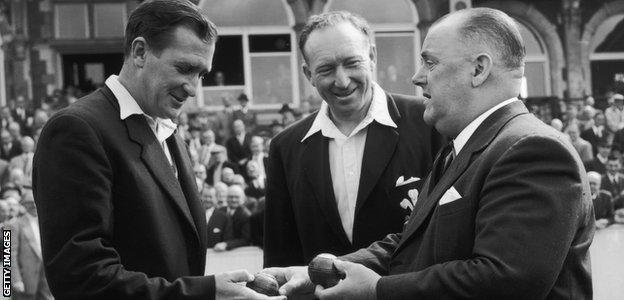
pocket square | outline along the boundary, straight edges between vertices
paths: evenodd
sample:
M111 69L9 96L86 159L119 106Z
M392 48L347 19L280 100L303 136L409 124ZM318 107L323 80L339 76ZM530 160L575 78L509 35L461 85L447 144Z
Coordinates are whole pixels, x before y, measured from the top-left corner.
M221 232L220 228L214 228L213 231L213 233L217 233Z
M452 187L450 188L444 193L439 202L439 205L441 205L452 202L461 198L463 197L457 192L457 191L454 187L450 186Z
M421 179L418 177L412 177L406 180L405 181L404 176L400 176L397 180L395 186L396 187L398 187L409 184L413 182L419 181Z

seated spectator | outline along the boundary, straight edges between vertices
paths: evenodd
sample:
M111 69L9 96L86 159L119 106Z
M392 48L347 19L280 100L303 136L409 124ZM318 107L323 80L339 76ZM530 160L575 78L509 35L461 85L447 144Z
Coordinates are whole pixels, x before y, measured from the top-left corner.
M15 142L19 142L23 136L22 137L22 132L20 124L16 122L11 122L8 127L7 129Z
M562 120L564 125L563 127L566 128L573 125L578 127L579 126L578 113L578 108L576 104L572 103L568 103L566 106L566 110Z
M208 129L201 133L201 147L197 151L197 157L198 161L197 162L204 165L208 165L211 157L212 151L217 145L215 142L215 135L213 131Z
M282 117L281 124L285 127L287 127L296 121L294 109L290 108L289 104L283 104L279 111L278 112L281 116Z
M9 165L9 169L19 169L23 171L24 177L22 184L27 187L31 187L32 183L32 173L34 150L35 144L33 138L26 136L21 139L20 143L23 153L19 155L12 158Z
M53 299L48 286L43 266L41 250L41 242L36 208L32 191L28 190L24 195L21 202L26 212L9 226L12 230L13 242L11 246L12 252L11 258L12 280L14 296L15 299Z
M563 124L561 120L557 118L553 118L550 123L550 126L557 130L561 132L563 128Z
M578 125L571 125L565 128L565 132L568 136L572 144L579 154L581 159L583 163L587 163L594 159L591 144L587 141L581 138L579 129Z
M21 145L17 142L13 140L13 138L10 133L6 130L0 130L0 143L1 141L0 150L0 159L4 160L9 161L14 157L22 153Z
M194 165L193 170L195 177L195 181L198 188L198 191L201 193L207 183L206 181L207 177L207 173L206 168L204 165L198 163Z
M234 136L230 138L226 141L226 147L228 156L231 161L235 163L240 167L244 166L248 158L251 154L250 148L251 136L246 132L245 125L242 120L235 120L233 123L233 128Z
M588 129L581 132L581 138L587 140L592 145L592 149L593 153L598 153L597 145L602 141L606 141L607 135L605 127L605 121L604 112L597 110L593 118L593 125Z
M606 174L606 165L608 157L611 151L611 145L609 145L605 139L599 143L597 147L598 151L593 160L592 160L586 164L586 171L594 171L602 175Z
M617 198L623 195L624 187L624 175L620 174L621 166L620 160L616 157L611 154L608 158L606 168L607 171L605 175L602 176L601 187L603 189L610 192L613 198Z
M231 220L224 211L217 209L217 202L215 189L206 185L202 190L200 197L201 202L205 210L206 221L207 225L207 248L213 248L218 243L232 239L232 229Z
M235 173L232 168L226 167L224 167L222 171L222 175L221 182L222 182L229 186L235 184L234 179Z
M228 155L227 155L225 147L217 145L211 150L211 157L208 164L207 169L207 181L210 185L214 186L217 182L221 182L222 178L222 173L224 168L230 168L236 172L239 170L237 164L234 163L228 160Z
M227 200L228 187L225 183L221 182L218 182L214 185L217 202L216 207L217 205L217 209L221 210L224 212L228 211L227 210L228 205Z
M614 211L611 194L607 191L600 189L601 179L601 175L593 171L587 173L590 189L591 195L593 202L595 217L595 225L597 229L602 229L610 225L614 222Z
M243 204L245 201L245 195L242 187L237 185L233 185L228 188L228 196L227 203L228 201L227 215L231 218L233 227L233 235L232 239L217 243L214 247L214 251L223 251L230 250L235 248L249 245L250 241L250 226L249 219L251 214L247 208Z
M262 177L262 178L266 177L265 167L268 163L268 156L265 151L264 143L264 139L259 136L253 136L251 139L250 148L251 152L251 156L249 157L249 161L255 161L257 165L257 170L259 173L258 177ZM246 172L242 173L249 179L249 174Z
M245 193L247 197L258 199L265 197L266 191L266 176L261 176L258 164L255 160L250 160L246 166L248 177L247 188L245 189Z

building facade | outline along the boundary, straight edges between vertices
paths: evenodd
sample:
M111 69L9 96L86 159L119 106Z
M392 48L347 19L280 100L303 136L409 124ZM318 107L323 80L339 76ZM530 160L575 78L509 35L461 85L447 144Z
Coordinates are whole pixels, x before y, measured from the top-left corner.
M409 81L419 63L420 45L430 25L447 12L466 7L492 7L504 11L517 20L524 38L528 55L525 71L526 84L522 96L529 98L557 97L571 102L592 95L599 101L607 97L611 91L622 92L624 84L624 0L387 0L195 0L203 12L218 25L220 35L216 50L213 71L204 80L197 97L187 108L193 109L219 110L225 101L234 102L240 93L248 94L253 110L275 111L285 102L296 108L304 101L319 101L318 97L301 72L302 57L297 49L297 34L309 16L331 10L348 10L361 15L369 21L373 29L378 55L376 78L382 87L392 92L414 94L421 92ZM132 0L0 0L0 57L5 61L0 70L0 104L21 97L32 100L36 105L56 89L72 86L85 90L101 85L108 75L119 72L123 57L123 32L127 17L140 1Z

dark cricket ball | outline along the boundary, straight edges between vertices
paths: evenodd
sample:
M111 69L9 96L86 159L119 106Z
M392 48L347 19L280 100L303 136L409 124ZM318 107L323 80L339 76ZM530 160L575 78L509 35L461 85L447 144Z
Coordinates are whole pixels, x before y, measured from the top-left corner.
M279 286L277 281L274 276L266 273L258 273L254 275L254 281L248 282L246 286L251 289L259 293L269 296L279 296L279 290L278 292Z
M316 285L320 285L325 288L329 288L335 286L340 280L345 278L345 274L337 269L334 264L335 256L330 254L319 254L309 263L308 268L308 274L312 282Z

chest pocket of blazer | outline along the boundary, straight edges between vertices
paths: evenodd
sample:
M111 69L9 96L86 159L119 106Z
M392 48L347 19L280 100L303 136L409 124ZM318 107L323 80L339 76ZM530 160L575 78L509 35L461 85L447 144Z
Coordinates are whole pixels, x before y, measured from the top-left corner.
M468 200L463 197L452 202L437 206L433 216L435 219L435 229L434 258L437 263L454 260L466 259L470 257L474 242L474 217Z

